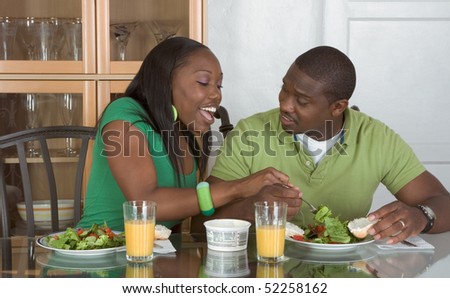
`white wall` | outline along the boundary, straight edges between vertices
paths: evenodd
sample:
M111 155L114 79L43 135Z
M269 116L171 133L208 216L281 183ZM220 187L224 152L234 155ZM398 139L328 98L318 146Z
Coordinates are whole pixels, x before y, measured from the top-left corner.
M252 114L278 106L278 94L284 74L298 55L315 46L325 44L337 47L348 55L355 64L357 71L357 87L351 101L368 114L383 121L399 133L410 144L426 167L441 180L446 187L450 190L450 118L447 113L450 109L450 29L450 0L419 1L415 0L263 0L208 0L208 45L221 62L224 73L223 105L227 108L233 123ZM381 186L375 196L374 208L391 201L393 197Z
M259 111L263 111L278 106L278 94L285 72L298 55L317 44L321 37L317 35L313 19L320 19L320 15L316 14L322 10L316 8L322 1L308 0L208 0L208 45L219 59L224 73L223 104L230 112L231 121L235 123L240 119Z

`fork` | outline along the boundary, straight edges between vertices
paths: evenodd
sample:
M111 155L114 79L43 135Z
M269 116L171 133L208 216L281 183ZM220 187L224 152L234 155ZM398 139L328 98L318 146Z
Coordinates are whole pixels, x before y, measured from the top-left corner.
M310 209L311 213L316 214L318 212L318 208L313 205L304 199L305 198L299 198L308 205ZM281 185L285 188L291 188L290 186L283 184Z
M309 206L311 213L316 214L318 212L318 208L313 205L307 201L303 198L300 199L304 202Z

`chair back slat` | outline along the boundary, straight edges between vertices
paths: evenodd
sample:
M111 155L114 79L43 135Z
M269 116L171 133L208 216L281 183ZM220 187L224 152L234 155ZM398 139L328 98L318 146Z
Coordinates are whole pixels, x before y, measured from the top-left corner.
M30 177L25 148L25 142L16 142L16 145L19 162L23 191L24 201L25 201L27 224L26 222L27 228L27 236L34 236L35 232L34 221L34 215L32 203L33 201ZM1 172L0 175L4 175Z
M6 190L6 184L4 159L2 157L2 151L14 147L16 148L21 180L27 218L26 231L27 236L34 237L36 234L35 220L33 212L33 198L32 183L30 177L30 160L35 164L40 164L46 173L38 178L44 178L49 191L51 211L51 231L55 232L59 230L60 224L58 210L58 186L56 182L54 163L55 157L52 156L48 141L51 139L60 139L73 138L81 140L81 147L78 153L74 181L75 188L73 194L74 198L74 225L81 219L82 197L83 177L88 149L89 141L95 138L96 129L94 127L74 126L55 126L31 129L0 136L0 211L2 230L4 236L11 236L11 225L7 195ZM27 157L26 144L31 141L35 141L39 142L40 156L31 158Z

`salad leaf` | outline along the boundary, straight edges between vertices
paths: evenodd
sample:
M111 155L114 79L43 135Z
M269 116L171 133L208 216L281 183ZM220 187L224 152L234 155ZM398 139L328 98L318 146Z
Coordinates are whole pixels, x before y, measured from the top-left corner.
M80 228L76 229L69 227L64 233L56 235L51 235L46 237L45 240L50 247L61 249L74 250L86 250L118 247L125 245L125 238L124 233L117 234L112 231L105 223L102 227L98 226L98 224L94 224L88 229L84 229Z
M339 243L344 244L358 242L361 241L352 235L348 229L347 225L348 221L340 221L338 217L333 217L332 212L327 206L322 205L318 207L318 211L314 217L315 223L302 228L304 229L304 241L324 244L333 243Z

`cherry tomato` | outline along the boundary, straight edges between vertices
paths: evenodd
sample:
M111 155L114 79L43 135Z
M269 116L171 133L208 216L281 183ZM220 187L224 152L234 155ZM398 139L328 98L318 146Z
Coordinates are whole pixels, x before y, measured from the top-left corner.
M292 238L293 239L297 241L304 241L304 236L302 235L293 235Z

